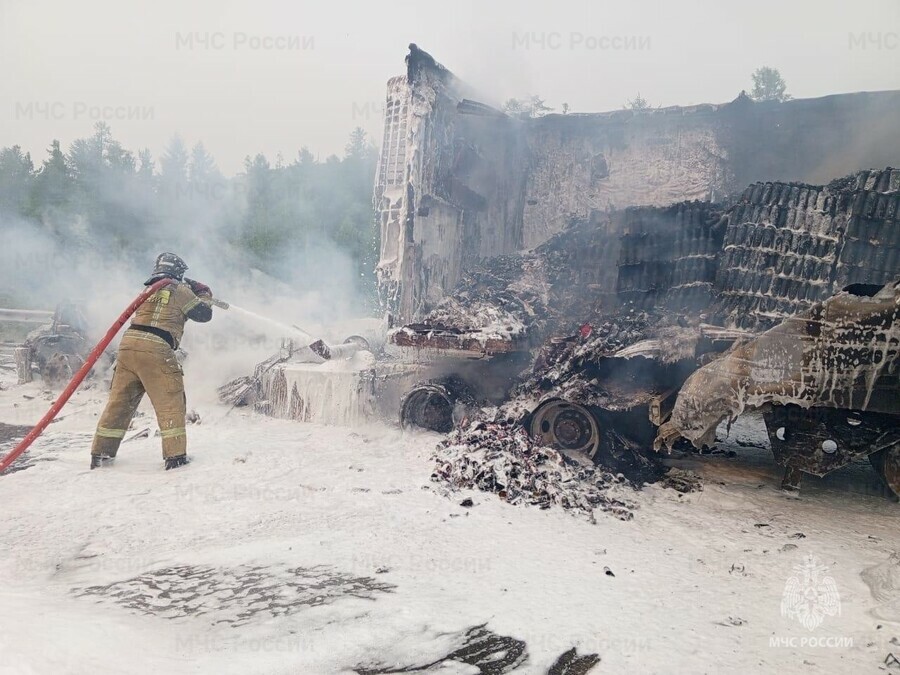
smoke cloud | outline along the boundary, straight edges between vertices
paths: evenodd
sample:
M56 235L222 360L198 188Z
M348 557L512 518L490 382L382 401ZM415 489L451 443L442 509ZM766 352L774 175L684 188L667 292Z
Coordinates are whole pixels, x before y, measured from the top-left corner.
M108 160L90 176L75 174L81 191L71 191L62 205L43 198L27 210L0 207L0 228L6 236L0 251L0 306L52 310L64 300L77 303L89 323L92 341L99 339L143 286L159 253L170 250L184 258L190 268L186 275L210 285L216 297L330 341L343 340L346 323L373 313L359 261L347 247L336 242L324 223L315 231L289 214L279 218L253 211L282 205L259 191L270 190L292 167L258 171L269 183L254 186L251 172L227 180L214 170L203 178L173 180L166 176L164 157L162 174L141 177L141 168L120 171ZM213 397L215 388L232 377L251 372L255 364L275 352L284 336L270 323L253 321L238 312L216 309L212 323L187 325L182 346L188 357L185 366L188 385L201 400ZM362 211L350 222L374 243L372 214ZM358 200L370 200L371 181L369 177ZM298 195L289 207L300 214L305 204ZM41 172L36 172L31 193L38 194Z

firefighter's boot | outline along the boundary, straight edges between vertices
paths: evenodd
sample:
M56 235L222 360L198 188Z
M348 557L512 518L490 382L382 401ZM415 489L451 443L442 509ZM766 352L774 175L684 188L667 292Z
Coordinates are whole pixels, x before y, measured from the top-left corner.
M165 459L165 470L169 470L178 468L187 465L191 460L185 455L177 455L179 456L170 457Z
M104 455L96 455L92 454L91 459L90 468L91 470L110 466L114 462L115 458L114 456Z

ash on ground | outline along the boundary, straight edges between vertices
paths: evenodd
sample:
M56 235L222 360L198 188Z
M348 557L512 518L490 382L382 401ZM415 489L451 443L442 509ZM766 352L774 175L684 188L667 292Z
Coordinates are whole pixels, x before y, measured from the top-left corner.
M0 422L0 459L15 447L16 443L26 436L31 431L31 427L18 425L11 425ZM39 461L52 461L53 458L47 457L37 457L32 453L25 456L17 463L4 470L0 475L6 475L29 468Z
M686 470L672 467L669 470L659 484L664 487L674 490L682 495L694 492L699 492L703 490L703 484L697 475L692 472Z
M324 566L287 568L276 566L243 566L235 568L217 568L206 566L180 565L150 571L133 578L103 586L96 586L74 589L75 597L94 598L99 602L114 603L136 612L168 619L178 619L211 615L215 622L237 627L261 617L290 616L306 607L329 605L347 598L375 600L381 595L394 592L394 586L368 577L359 577Z
M616 475L570 458L553 449L536 445L523 428L506 422L476 421L466 428L453 431L435 450L436 465L431 480L453 489L476 489L497 494L502 500L514 505L535 505L545 509L557 505L594 522L594 511L598 509L623 520L631 520L636 505L626 494L638 488L621 474Z

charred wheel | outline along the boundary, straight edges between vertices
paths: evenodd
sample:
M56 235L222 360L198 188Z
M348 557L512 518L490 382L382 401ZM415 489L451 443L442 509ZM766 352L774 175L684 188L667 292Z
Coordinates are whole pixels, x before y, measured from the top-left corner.
M51 389L58 389L63 387L83 365L84 359L79 355L56 352L45 361L41 368L41 374L44 385Z
M468 386L457 378L449 377L444 379L425 382L416 386L405 395L401 403L400 416L401 427L405 429L416 427L442 433L450 433L461 419L465 418L467 409L474 405L474 398Z
M533 413L529 427L529 433L538 443L564 452L581 454L593 459L600 447L601 439L598 421L588 408L581 405L567 402L560 399L551 399L541 404Z

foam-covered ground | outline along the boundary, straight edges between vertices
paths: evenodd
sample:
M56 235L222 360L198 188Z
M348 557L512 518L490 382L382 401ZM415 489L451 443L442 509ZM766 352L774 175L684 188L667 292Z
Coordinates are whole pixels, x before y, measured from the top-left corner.
M390 672L415 665L446 673L546 673L567 649L601 657L591 673L756 672L875 672L891 651L900 656L900 567L888 563L891 552L900 549L900 510L896 503L814 480L798 499L778 491L779 474L766 455L739 448L739 457L680 460L701 473L705 490L685 495L654 486L632 495L639 507L630 523L599 513L593 525L562 511L508 506L493 495L466 492L447 497L429 481L434 434L407 434L380 424L350 430L269 419L209 403L198 407L203 423L189 428L190 467L165 473L151 415L136 419L135 431L150 428L150 436L125 442L114 467L92 472L87 469L91 432L105 395L98 387L80 392L28 455L22 470L0 477L0 673L311 673ZM810 554L822 565L818 578L833 577L841 609L813 583L813 608L825 613L813 631L781 613L786 586ZM467 663L459 646L478 625L526 645L509 669ZM49 404L35 384L0 391L0 423L34 423ZM759 429L746 428L744 441L760 438ZM474 500L471 509L458 505L466 496Z

